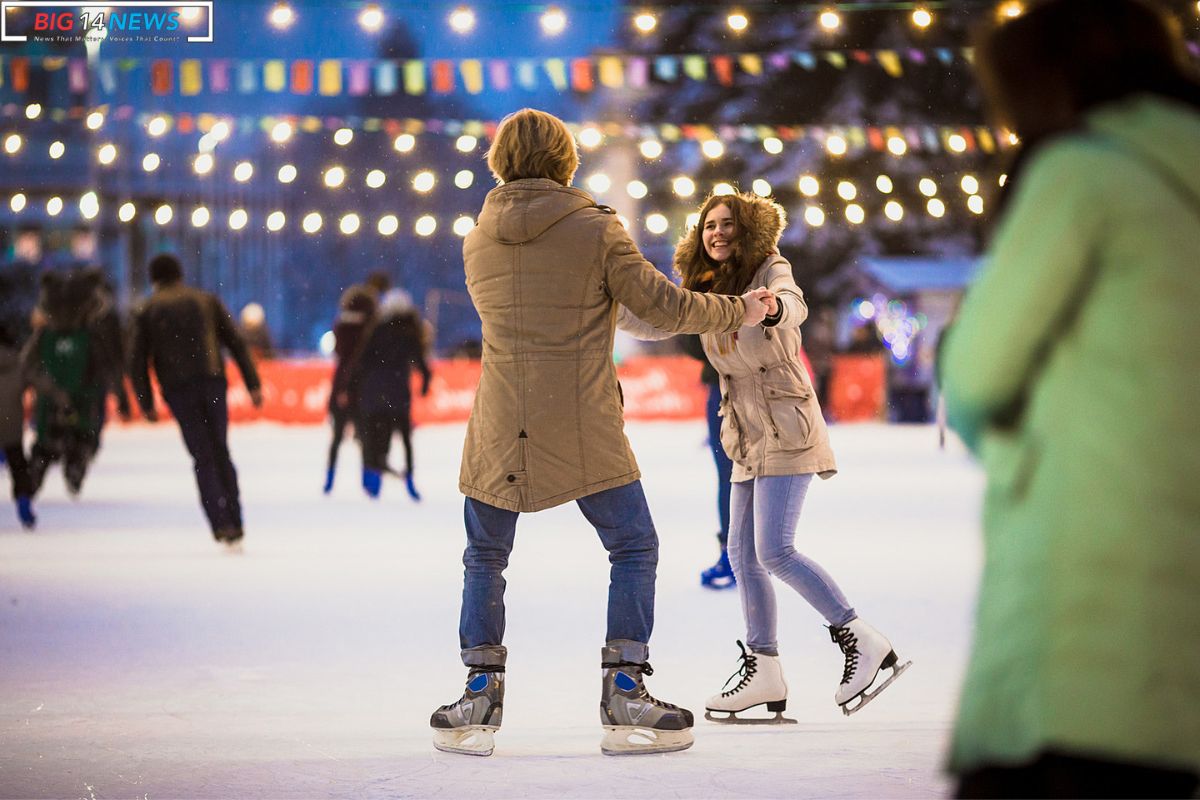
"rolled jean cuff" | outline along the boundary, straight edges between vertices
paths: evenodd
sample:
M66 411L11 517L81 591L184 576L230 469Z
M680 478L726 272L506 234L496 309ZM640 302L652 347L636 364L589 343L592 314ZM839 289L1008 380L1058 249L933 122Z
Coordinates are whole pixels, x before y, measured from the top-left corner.
M648 644L626 639L609 640L602 650L602 662L609 663L623 661L638 664L644 663L648 660L649 654Z
M504 666L506 662L507 650L505 646L499 645L484 645L461 650L461 657L464 665L470 667L489 667Z

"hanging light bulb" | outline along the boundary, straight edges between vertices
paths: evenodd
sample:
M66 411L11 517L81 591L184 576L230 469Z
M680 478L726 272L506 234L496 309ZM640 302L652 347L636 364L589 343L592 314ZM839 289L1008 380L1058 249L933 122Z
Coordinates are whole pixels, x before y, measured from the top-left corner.
M339 222L339 229L343 235L352 235L358 231L361 223L359 216L355 213L351 212L344 215Z
M764 179L755 179L752 184L752 191L757 195L763 197L770 197L772 192L772 187L770 183Z
M876 179L875 185L878 191L883 194L888 194L892 192L894 187L891 178L886 175L879 175Z
M933 23L933 16L929 10L923 7L919 7L913 10L911 17L912 22L918 29L926 29Z
M167 120L164 116L158 115L151 119L147 125L147 131L149 135L156 138L161 136L166 133L168 126Z
M720 158L724 153L725 147L719 140L713 139L707 139L701 145L701 150L706 157L713 160Z
M842 19L835 9L826 9L820 13L818 19L819 23L823 29L829 32L837 30L841 25Z
M455 186L460 189L466 189L473 185L475 175L473 171L468 169L464 169L457 172L454 179Z
M294 131L292 125L285 121L279 121L272 128L270 136L273 141L281 144L287 142L292 136Z
M56 160L62 157L65 152L65 145L60 141L56 140L50 144L48 152L50 158Z
M648 139L641 142L639 146L639 150L643 157L649 160L653 160L659 158L663 152L663 145L658 140Z
M63 200L58 196L53 196L47 201L46 208L47 215L56 216L63 210Z
M97 158L100 164L105 165L110 165L116 160L118 153L117 147L111 143L106 143L100 147L97 153Z
M376 189L382 187L386 181L386 175L382 170L374 169L369 171L365 179L366 185L370 188Z
M660 235L666 232L669 228L669 222L666 216L660 213L653 213L647 216L645 223L647 230L656 235Z
M89 130L97 130L104 125L105 117L103 113L98 111L94 111L89 114L86 119L86 125Z
M556 36L562 33L565 29L567 22L567 16L559 7L552 6L543 13L540 19L540 24L544 33L549 36Z
M337 130L334 134L333 139L336 145L341 146L346 146L353 140L354 134L350 128L343 127Z
M142 159L142 167L145 172L153 172L159 168L161 161L160 157L155 153L149 153Z
M476 16L473 10L465 6L460 6L452 11L448 19L450 27L458 34L463 35L470 33L476 27Z
M809 206L805 208L804 216L806 223L812 227L819 227L823 225L825 221L825 215L822 209L816 206Z
M648 195L648 188L646 184L639 180L633 180L628 183L626 187L627 194L634 199L642 199Z
M846 155L848 147L845 138L835 134L828 137L825 144L827 150L831 155L838 156Z
M358 21L361 28L369 33L377 33L382 27L385 20L384 13L377 4L372 3L365 6L358 16Z
M779 155L783 150L783 143L779 138L772 136L764 139L763 142L763 146L765 151L773 155Z
M279 2L274 5L269 13L268 18L269 23L275 28L279 30L285 30L291 26L295 20L295 14L291 6L284 2Z
M319 212L311 212L302 219L302 229L309 234L314 234L320 231L323 221Z
M233 172L233 176L235 181L243 183L250 180L253 175L254 169L253 165L249 161L244 161L237 164Z
M413 178L412 185L415 190L421 193L426 193L432 190L437 182L433 172L426 170L417 173Z
M855 186L852 182L845 180L838 182L837 191L838 195L844 200L849 201L854 200L857 195L857 190Z
M278 169L277 178L280 183L289 184L295 180L297 176L297 168L291 164L285 164Z
M728 15L726 20L728 27L736 33L744 32L748 27L749 21L747 16L742 11L734 11Z
M642 34L648 34L656 28L657 24L657 17L653 14L647 11L643 11L635 16L633 22L635 29Z
M603 135L598 129L592 126L588 126L580 130L579 137L579 144L586 149L593 149L599 146L603 140Z
M890 153L897 156L903 156L907 150L907 144L903 138L899 136L890 136L887 141L887 148Z
M229 227L235 231L243 229L248 222L248 213L243 209L235 209L230 215L228 221Z
M415 232L420 236L425 237L431 236L436 230L437 225L436 220L432 215L424 215L416 220L414 227Z
M466 153L470 153L476 149L478 142L477 136L469 135L461 135L456 141L456 148L459 152Z
M801 193L808 197L816 196L819 192L819 182L813 175L802 175L798 181L798 188Z
M675 178L672 184L673 190L676 195L680 197L691 197L695 192L695 184L693 180L685 176L680 176Z
M191 224L197 228L201 228L207 225L210 219L210 213L208 209L202 205L193 210L191 217Z
M282 211L274 211L268 215L266 222L267 229L272 232L276 232L283 228L286 222L286 214Z
M337 165L326 170L324 174L324 182L327 187L332 188L339 188L344 182L346 175L344 168Z
M168 204L162 204L155 210L154 219L157 224L161 226L168 224L173 219L173 208Z
M393 235L397 232L399 225L398 218L392 214L387 214L380 218L377 225L377 229L380 234L384 236L389 236Z
M474 219L466 214L455 219L452 228L454 233L461 237L465 237L474 228L475 224Z
M122 204L118 211L118 217L121 222L129 222L136 216L136 206L131 202L127 202Z
M412 151L415 145L415 137L409 133L399 134L392 145L397 152L406 153Z
M884 209L884 213L887 218L894 222L898 222L904 217L904 210L902 205L894 200L886 202Z

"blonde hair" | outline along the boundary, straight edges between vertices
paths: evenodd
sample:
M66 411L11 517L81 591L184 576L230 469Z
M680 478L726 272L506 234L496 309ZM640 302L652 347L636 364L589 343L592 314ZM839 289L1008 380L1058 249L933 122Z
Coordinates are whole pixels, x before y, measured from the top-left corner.
M499 183L528 178L548 178L565 186L569 185L579 165L579 159L575 141L565 124L555 116L535 109L525 108L506 117L500 123L488 153L488 166Z

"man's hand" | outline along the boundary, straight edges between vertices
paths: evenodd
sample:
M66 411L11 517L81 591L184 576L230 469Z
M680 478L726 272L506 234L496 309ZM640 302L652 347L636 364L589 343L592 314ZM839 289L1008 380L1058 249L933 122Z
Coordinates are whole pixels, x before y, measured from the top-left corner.
M159 418L156 410L152 407L142 409L142 416L147 422L154 423L158 422Z
M263 397L261 388L258 388L248 391L253 405L256 409L261 409L263 404Z
M768 289L759 287L748 292L741 296L744 302L745 309L742 326L752 326L760 324L769 311L769 304L775 304L776 300L773 293Z

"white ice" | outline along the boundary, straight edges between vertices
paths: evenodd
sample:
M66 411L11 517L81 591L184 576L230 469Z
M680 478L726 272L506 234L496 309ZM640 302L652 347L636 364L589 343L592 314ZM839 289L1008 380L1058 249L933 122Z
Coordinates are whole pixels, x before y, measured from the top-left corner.
M932 427L836 425L831 434L842 472L811 490L796 542L833 574L863 617L887 634L912 668L866 709L847 719L832 702L842 661L815 611L780 585L781 649L795 727L730 727L697 720L694 748L678 754L614 758L600 755L598 701L608 565L600 544L573 504L522 518L507 579L509 664L504 723L491 759L439 753L431 747L428 714L463 691L457 636L463 539L457 477L463 426L424 426L415 435L421 504L412 503L394 479L374 503L358 487L359 458L348 441L333 496L320 495L327 431L321 427L237 426L230 441L240 474L247 529L245 554L229 556L211 541L203 521L187 456L174 424L111 429L79 501L68 500L57 468L47 478L36 533L20 532L11 506L0 504L0 798L38 798L748 797L897 798L946 796L951 784L940 770L966 657L980 558L978 516L981 476L957 444L940 451ZM701 589L697 573L716 559L714 473L698 422L628 424L661 541L651 692L698 712L734 669L743 626L736 593Z

